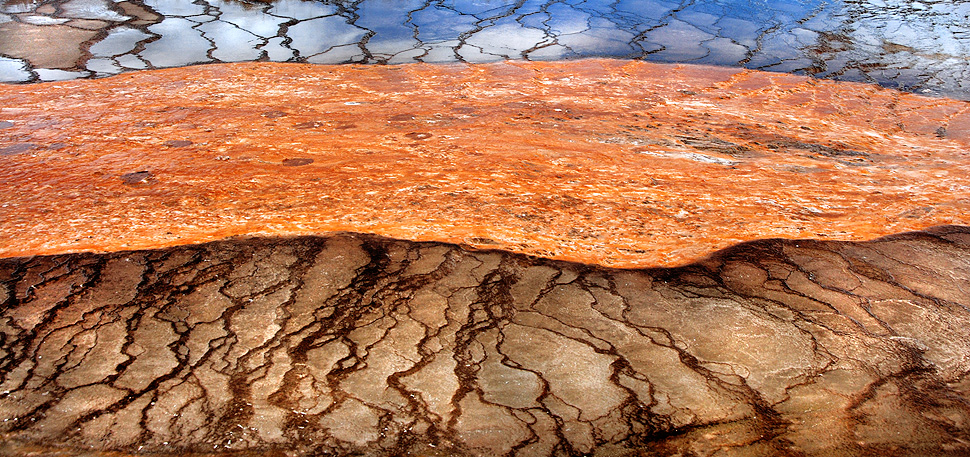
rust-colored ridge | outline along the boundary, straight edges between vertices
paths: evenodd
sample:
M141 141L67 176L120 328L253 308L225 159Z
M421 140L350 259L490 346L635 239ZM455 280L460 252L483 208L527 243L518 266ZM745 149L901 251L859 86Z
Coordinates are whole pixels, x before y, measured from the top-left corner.
M773 237L859 240L946 224L970 225L970 103L930 98L865 85L735 69L606 60L549 63L522 62L481 65L329 66L259 63L228 64L131 73L113 78L0 88L0 257L163 247L243 235L298 235L353 231L406 239L451 242L618 267L639 267L683 264L740 241Z

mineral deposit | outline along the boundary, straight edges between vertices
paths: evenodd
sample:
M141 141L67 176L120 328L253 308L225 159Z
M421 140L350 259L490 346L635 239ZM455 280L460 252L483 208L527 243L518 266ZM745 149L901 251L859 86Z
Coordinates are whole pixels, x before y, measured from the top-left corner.
M106 79L0 87L0 257L72 252L159 248L244 236L298 236L360 231L404 240L445 242L615 267L679 266L741 242L764 238L860 240L947 224L970 225L970 103L922 96L865 85L746 70L607 60L573 62L379 66L314 66L294 64L242 63L132 73Z

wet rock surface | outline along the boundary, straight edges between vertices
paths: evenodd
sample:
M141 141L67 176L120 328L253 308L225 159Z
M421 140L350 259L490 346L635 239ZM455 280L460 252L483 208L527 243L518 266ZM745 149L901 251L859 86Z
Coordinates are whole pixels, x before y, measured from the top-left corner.
M308 1L140 0L4 0L0 5L0 80L26 82L108 75L126 71L204 63L265 60L335 64L339 63L488 62L507 59L554 60L587 57L612 57L731 66L814 75L819 77L871 82L902 89L966 99L970 50L970 6L960 2L874 0L845 2L799 1L650 1L548 0L508 2L406 0Z
M610 60L525 62L472 65L329 66L264 63L228 64L132 73L111 78L22 86L0 86L0 118L9 123L0 137L0 256L153 248L211 241L239 235L310 235L346 231L373 233L398 239L448 242L610 266L672 266L687 263L739 242L773 237L860 240L947 224L970 225L970 103L921 96L871 86L757 71Z
M740 245L693 265L674 269L620 270L433 243L415 243L354 234L317 238L235 240L163 250L0 259L0 408L3 455L37 452L92 455L100 451L175 454L239 451L244 455L406 455L954 455L967 455L970 412L970 227L945 227L860 243L768 240Z

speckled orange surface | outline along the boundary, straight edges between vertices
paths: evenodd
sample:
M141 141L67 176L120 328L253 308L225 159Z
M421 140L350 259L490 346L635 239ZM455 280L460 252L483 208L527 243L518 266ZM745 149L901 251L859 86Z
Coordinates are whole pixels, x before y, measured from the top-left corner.
M209 241L233 236L322 234L343 231L364 232L405 239L443 241L619 267L639 267L684 264L741 241L774 237L858 240L945 224L970 225L970 106L967 102L927 98L865 85L813 80L798 76L719 68L605 60L438 66L313 66L290 64L244 63L132 73L108 79L0 87L0 257L149 248Z

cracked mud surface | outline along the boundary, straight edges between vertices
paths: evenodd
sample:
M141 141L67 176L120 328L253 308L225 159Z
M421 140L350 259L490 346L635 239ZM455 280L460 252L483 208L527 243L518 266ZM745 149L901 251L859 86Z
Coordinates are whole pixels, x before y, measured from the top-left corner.
M508 59L549 60L600 57L634 58L660 62L698 63L814 75L818 77L878 83L885 86L964 99L970 98L968 71L970 5L961 2L878 0L825 2L816 0L754 2L742 0L695 1L563 0L498 1L362 0L321 1L129 0L5 0L0 3L0 81L36 82L109 75L127 71L217 62L262 61L325 63L489 62Z
M0 259L0 414L4 456L33 452L208 453L234 451L263 455L406 455L661 455L966 455L970 450L970 228L951 226L859 243L812 241L759 241L730 248L694 265L673 269L621 270L548 260L497 251L470 251L448 244L407 242L354 234L317 238L233 240L164 250Z

